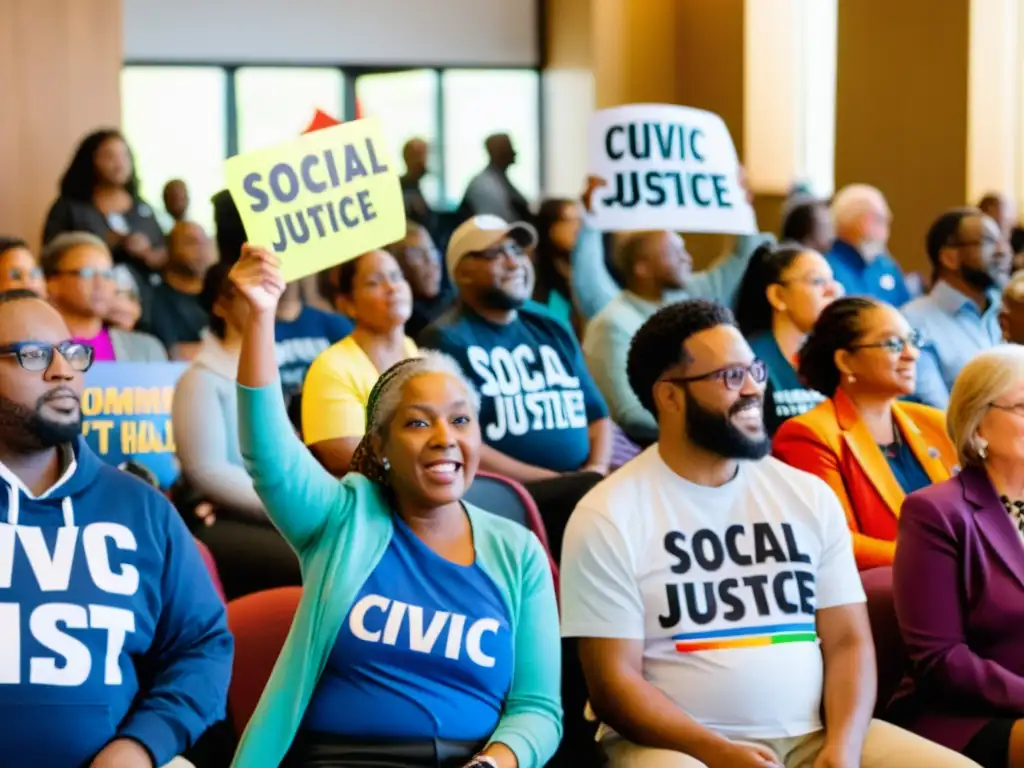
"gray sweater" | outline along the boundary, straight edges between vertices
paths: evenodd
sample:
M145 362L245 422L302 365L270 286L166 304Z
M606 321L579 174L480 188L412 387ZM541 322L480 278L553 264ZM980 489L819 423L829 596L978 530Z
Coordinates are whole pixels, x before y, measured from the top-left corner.
M183 477L200 497L214 505L224 515L235 514L243 518L262 521L266 519L264 508L243 465L238 433L236 387L238 352L225 348L218 338L207 332L204 336L202 348L175 388L172 407L172 421L179 462Z

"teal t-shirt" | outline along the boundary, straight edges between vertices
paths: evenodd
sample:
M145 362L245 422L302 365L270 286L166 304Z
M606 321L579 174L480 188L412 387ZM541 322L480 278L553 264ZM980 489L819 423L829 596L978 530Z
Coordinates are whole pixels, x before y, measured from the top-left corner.
M765 394L764 413L766 428L769 434L773 434L786 419L807 412L826 398L815 390L808 388L802 383L796 370L783 354L774 337L769 331L751 337L748 341L756 356L766 363L769 377Z

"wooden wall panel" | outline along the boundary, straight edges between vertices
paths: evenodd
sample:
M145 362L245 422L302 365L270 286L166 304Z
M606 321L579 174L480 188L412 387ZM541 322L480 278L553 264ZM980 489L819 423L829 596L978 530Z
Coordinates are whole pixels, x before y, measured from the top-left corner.
M0 0L0 233L25 237L37 249L46 212L56 195L59 178L80 138L100 126L120 125L120 73L123 55L122 0Z
M928 227L942 210L963 204L966 190L968 118L969 26L970 0L841 0L839 7L835 174L837 187L860 181L878 186L887 196L894 218L889 250L906 270L929 268L923 241Z

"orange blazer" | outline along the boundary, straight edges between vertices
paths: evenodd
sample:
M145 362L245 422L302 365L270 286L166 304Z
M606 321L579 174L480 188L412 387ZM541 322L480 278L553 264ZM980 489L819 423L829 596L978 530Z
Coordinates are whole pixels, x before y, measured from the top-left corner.
M853 538L855 556L860 570L891 564L894 556L897 521L905 494L882 451L875 442L851 400L841 389L832 399L827 399L810 411L786 420L773 438L773 454L786 463L822 478L834 491L843 505ZM946 432L944 412L928 406L898 401L893 406L893 415L903 438L933 483L945 481L958 471L956 451Z

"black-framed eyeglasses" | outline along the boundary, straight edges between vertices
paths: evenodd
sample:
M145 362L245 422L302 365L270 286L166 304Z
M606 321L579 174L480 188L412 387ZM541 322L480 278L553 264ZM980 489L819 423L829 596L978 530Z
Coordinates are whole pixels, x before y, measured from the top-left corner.
M854 344L848 347L849 350L869 349L878 348L894 354L902 354L908 345L916 349L920 349L922 345L922 338L920 333L915 330L911 330L905 337L893 336L883 341L870 343Z
M112 268L106 268L84 267L85 268L70 270L55 270L51 274L55 276L71 276L86 280L92 280L98 278L111 281L116 280L116 274Z
M989 404L989 407L1006 412L1012 413L1018 416L1024 417L1024 403L1018 403L1007 405L999 404L994 402Z
M56 344L50 344L33 341L22 342L0 347L0 357L14 357L22 368L28 371L39 372L47 370L52 363L54 354L59 352L75 371L86 372L93 364L95 351L91 345L67 340Z
M525 257L526 253L524 249L517 243L509 241L491 247L482 251L471 252L467 255L489 261L494 261L504 257L509 257L516 259Z
M767 380L768 372L766 362L756 358L750 365L735 365L722 368L698 376L665 378L661 381L677 384L682 384L706 380L720 380L728 390L736 391L742 388L748 376L758 385L762 384Z
M12 268L7 271L8 278L15 281L33 279L39 279L43 277L43 272L41 268L37 267L33 267L29 269Z

